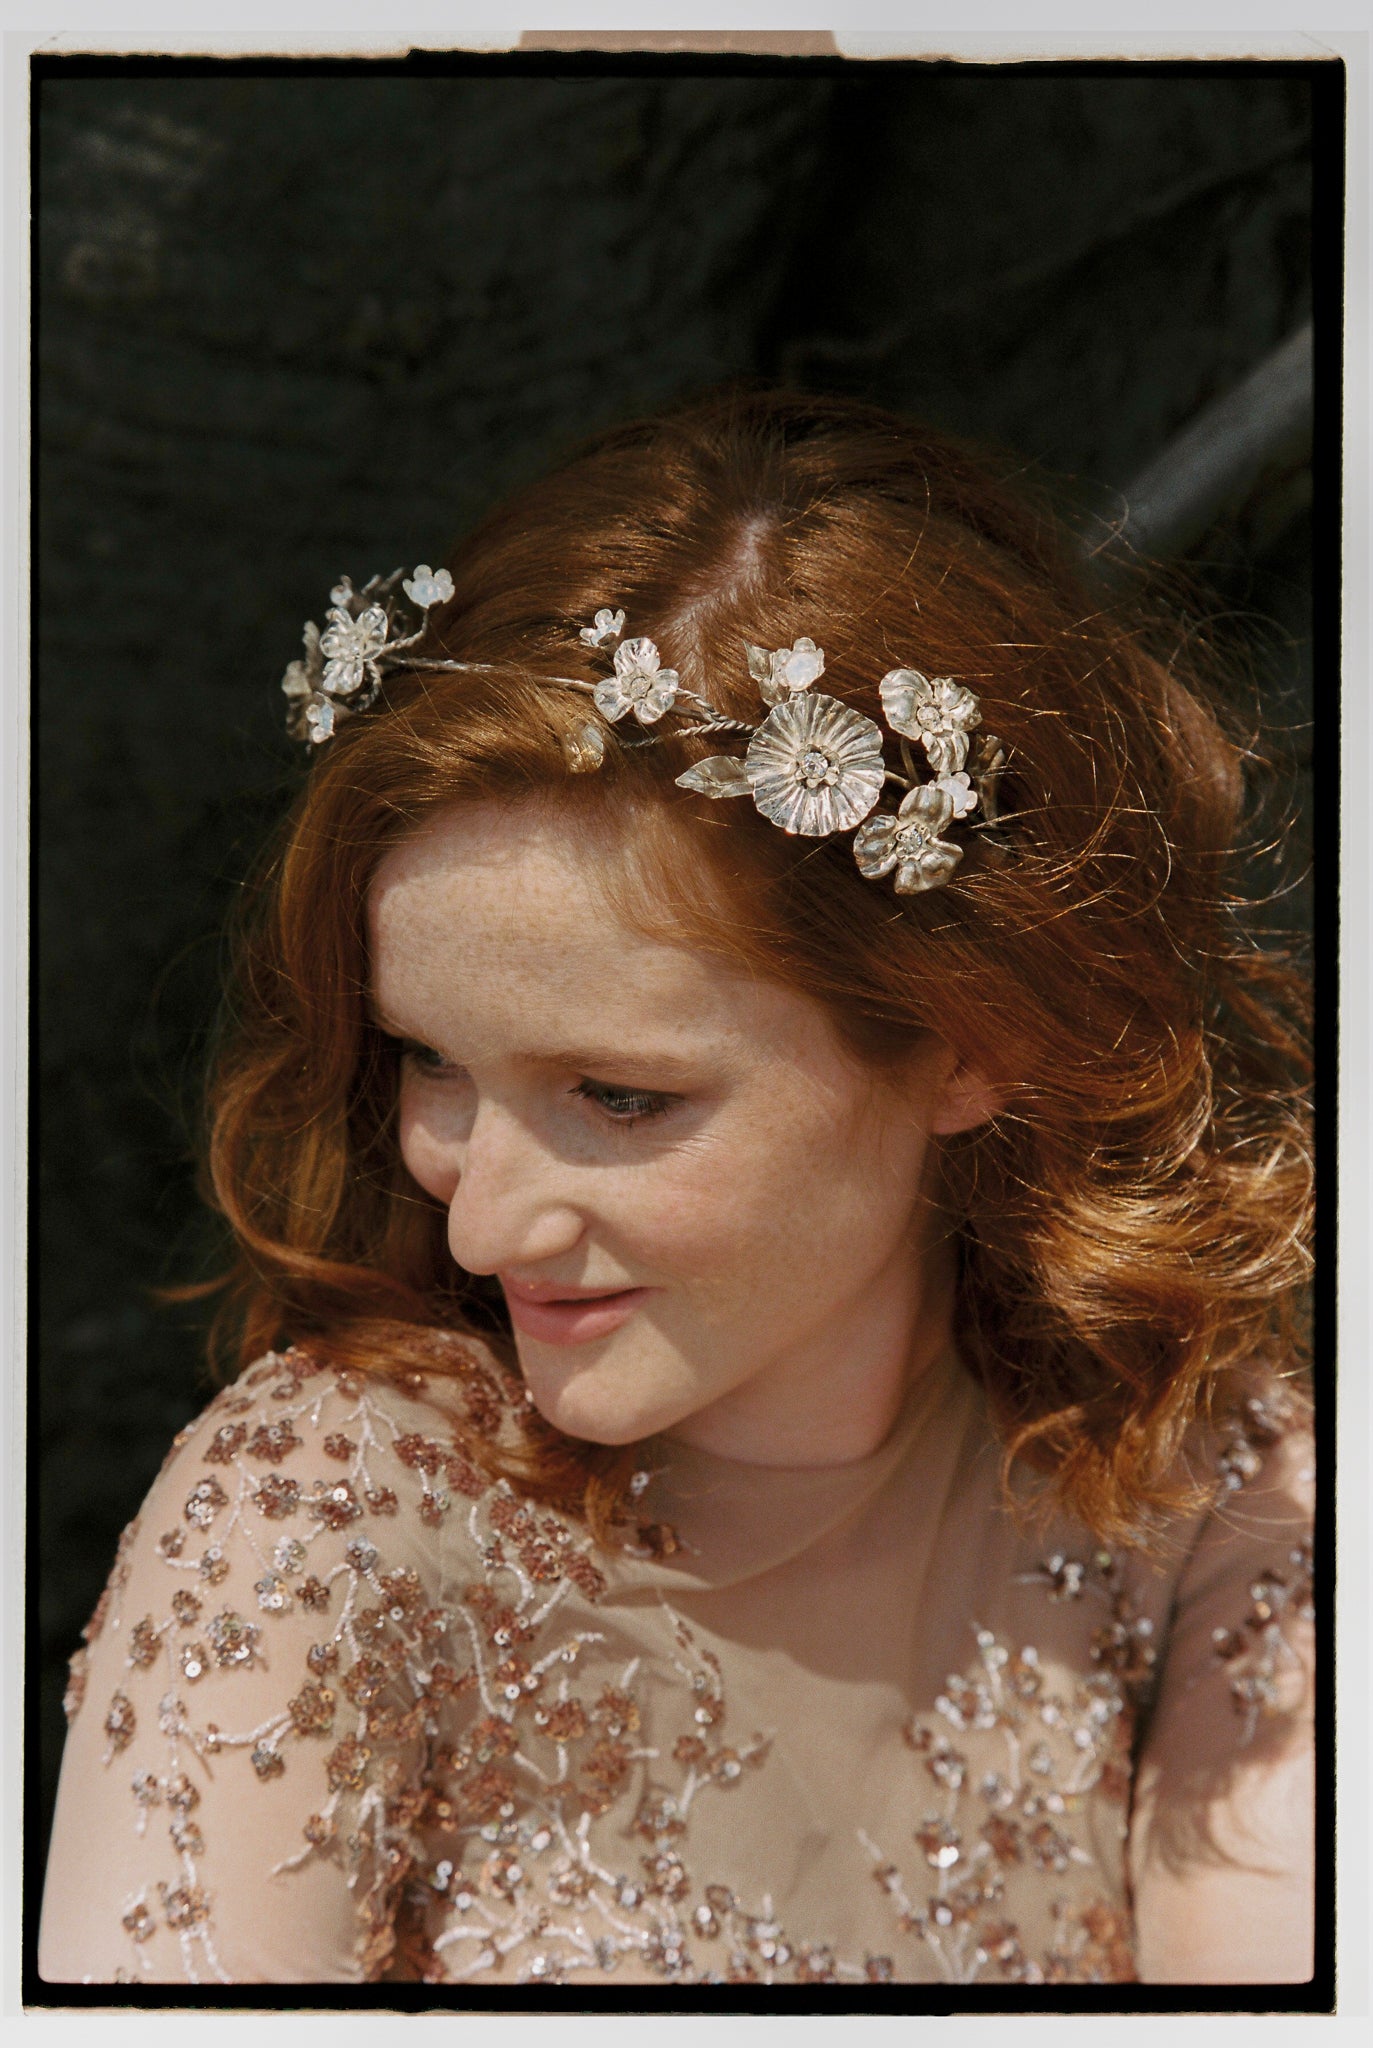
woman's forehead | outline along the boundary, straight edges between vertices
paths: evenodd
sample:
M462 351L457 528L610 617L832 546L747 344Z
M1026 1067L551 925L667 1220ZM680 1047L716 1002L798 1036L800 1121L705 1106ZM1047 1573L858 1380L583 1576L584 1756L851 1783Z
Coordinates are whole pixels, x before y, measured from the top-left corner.
M376 969L414 970L438 952L449 969L471 954L488 967L505 959L511 964L541 958L544 972L570 984L602 968L622 971L629 963L656 978L691 971L689 950L650 939L623 919L606 888L614 858L576 823L542 807L481 803L445 811L390 851L377 870L368 905Z
M625 919L606 885L618 868L615 854L572 819L534 806L482 804L447 811L391 851L378 869L369 901L373 1002L382 1022L418 1036L419 1013L477 1029L516 1018L530 1046L615 1045L650 1030L664 1052L744 1035L806 1037L825 1026L818 1005L692 946L649 936Z

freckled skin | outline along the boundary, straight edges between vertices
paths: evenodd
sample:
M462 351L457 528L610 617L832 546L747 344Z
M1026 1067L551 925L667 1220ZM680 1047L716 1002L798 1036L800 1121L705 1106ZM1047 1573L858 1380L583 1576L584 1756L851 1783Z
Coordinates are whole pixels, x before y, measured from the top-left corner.
M374 1006L387 1027L426 1050L403 1059L399 1122L401 1155L417 1183L448 1208L448 1246L462 1268L509 1282L648 1291L624 1324L603 1337L568 1346L517 1334L520 1365L535 1404L554 1426L589 1441L625 1444L658 1432L744 1462L826 1466L867 1455L890 1429L908 1381L948 1339L950 1254L945 1223L928 1196L931 1136L967 1127L992 1111L984 1088L936 1038L922 1040L899 1077L876 1079L841 1048L822 1009L794 991L743 976L706 952L644 937L611 908L598 884L605 858L569 819L533 806L454 806L391 851L377 874L369 905ZM663 1113L626 1122L624 1090L672 1098Z

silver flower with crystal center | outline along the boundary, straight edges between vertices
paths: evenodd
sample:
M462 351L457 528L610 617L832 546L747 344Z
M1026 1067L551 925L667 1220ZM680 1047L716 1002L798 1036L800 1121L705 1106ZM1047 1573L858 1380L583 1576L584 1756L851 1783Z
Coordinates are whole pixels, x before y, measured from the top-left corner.
M348 696L356 692L368 678L371 666L385 645L390 630L386 610L380 605L371 605L355 619L340 605L330 610L329 617L332 622L320 639L320 649L325 661L322 683L323 690L333 695Z
M947 677L930 679L916 670L902 669L889 672L878 686L884 714L892 731L921 742L937 775L949 775L964 768L967 759L970 731L982 722L975 693Z
M949 792L935 783L917 787L907 794L896 814L885 813L868 819L854 838L854 855L860 871L866 879L880 879L895 868L895 892L902 894L918 893L945 884L963 857L963 848L939 837L954 816L954 801Z
M751 740L743 764L759 811L788 832L818 838L860 824L879 800L885 775L881 731L874 721L833 697L803 691L774 706Z
M614 674L596 685L594 695L596 706L609 721L616 722L631 712L641 724L655 723L671 708L680 688L677 671L662 668L659 650L653 640L640 637L623 642L614 653Z

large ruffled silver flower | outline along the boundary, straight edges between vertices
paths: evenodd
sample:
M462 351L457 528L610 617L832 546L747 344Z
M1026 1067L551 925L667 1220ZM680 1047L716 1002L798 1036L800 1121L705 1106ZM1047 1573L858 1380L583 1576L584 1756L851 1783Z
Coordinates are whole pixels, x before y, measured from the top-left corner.
M744 766L758 810L788 833L819 837L848 829L865 819L880 797L885 775L881 731L874 721L835 698L806 691L789 697L771 710L748 745Z
M329 694L346 697L355 693L368 680L377 680L375 660L385 645L389 632L387 611L380 605L371 605L354 619L343 603L337 603L328 613L331 624L320 637L320 650L325 662L321 687ZM341 584L333 594L337 598L343 588Z
M936 775L950 775L964 768L968 755L970 731L982 722L977 698L972 691L946 677L932 679L915 670L901 669L889 672L878 687L885 717L893 732L920 741Z
M954 817L954 800L949 791L934 782L909 791L896 814L884 813L868 819L854 838L854 855L860 871L866 879L879 879L896 869L895 891L903 894L924 892L948 881L963 857L963 848L939 837Z
M595 685L594 698L597 707L610 722L616 722L632 712L640 724L654 723L672 707L680 686L677 671L662 668L659 650L651 639L639 637L623 642L614 653L614 674Z

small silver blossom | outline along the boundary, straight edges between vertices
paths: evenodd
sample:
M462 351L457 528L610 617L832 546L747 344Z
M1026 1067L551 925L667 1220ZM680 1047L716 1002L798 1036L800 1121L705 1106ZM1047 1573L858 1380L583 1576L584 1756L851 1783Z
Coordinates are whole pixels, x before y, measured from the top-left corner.
M977 808L979 801L978 791L972 787L969 774L964 770L950 775L942 775L937 780L936 786L941 789L949 796L952 807L951 815L954 820L961 820Z
M446 602L453 597L454 587L450 573L444 567L434 572L426 563L416 566L413 578L403 580L402 587L406 595L416 607L424 610Z
M335 728L336 706L329 698L322 698L308 706L305 716L308 729L308 737L311 743L320 744L332 737Z
M375 671L374 664L388 637L389 623L385 609L378 605L369 606L354 620L344 606L338 605L329 610L330 625L320 637L320 651L326 659L321 688L332 695L347 696L354 694Z
M962 848L939 837L954 815L952 798L939 784L927 784L908 792L896 814L885 813L868 820L854 839L854 854L860 871L866 879L880 879L895 868L897 894L919 893L946 883L963 857Z
M865 818L879 800L885 776L880 728L862 713L827 695L798 692L773 708L749 744L744 762L758 810L789 833L819 837L848 829Z
M579 638L586 644L597 648L621 636L626 622L626 611L603 608L596 611L593 626L580 628Z
M793 646L777 650L768 650L746 642L746 652L750 673L756 682L765 703L774 706L811 687L825 671L824 653L809 636L799 636Z
M931 679L914 670L902 669L889 672L878 687L885 717L893 732L920 741L937 776L948 775L963 769L967 761L970 731L982 722L975 693L947 677Z
M671 709L679 688L677 671L662 668L659 650L651 639L636 638L622 643L615 651L614 674L596 685L594 696L597 707L609 721L615 722L632 712L640 724L654 723Z
M323 676L324 664L320 649L320 631L314 621L308 621L303 630L304 659L296 659L289 664L282 679L281 687L288 700L287 731L290 738L300 741L309 740L308 705L319 698Z
M292 700L308 696L320 685L323 673L319 629L313 621L308 621L303 629L304 660L297 659L289 664L282 681L283 692Z

